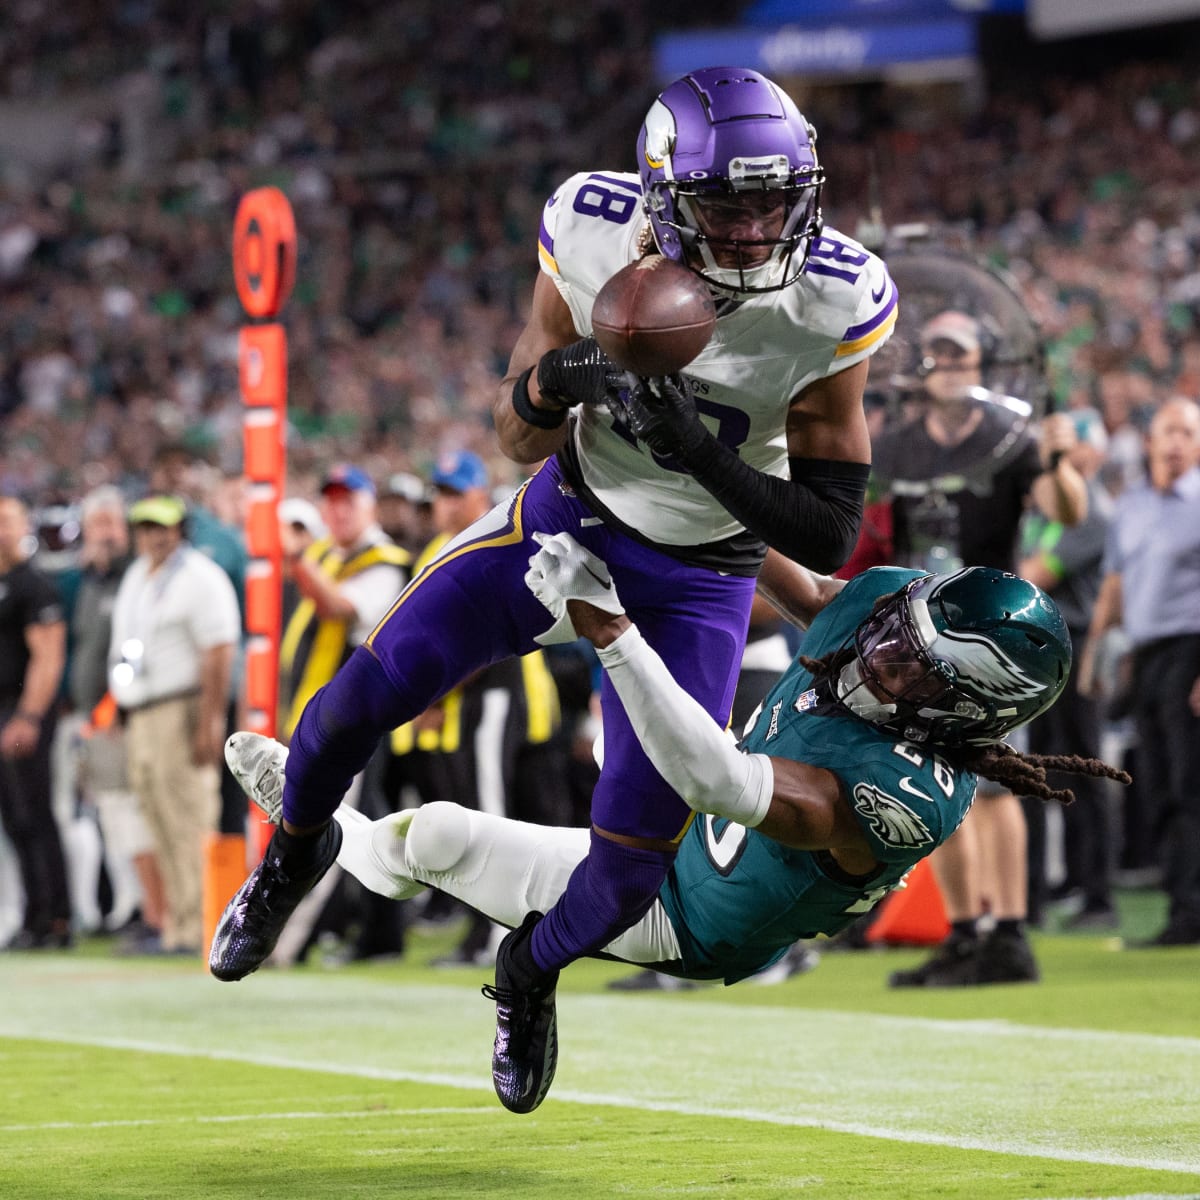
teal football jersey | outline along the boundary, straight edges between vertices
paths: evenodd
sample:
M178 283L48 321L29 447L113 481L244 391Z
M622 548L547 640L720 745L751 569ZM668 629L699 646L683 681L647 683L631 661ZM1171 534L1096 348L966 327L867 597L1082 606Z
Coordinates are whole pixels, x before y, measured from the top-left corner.
M795 660L769 695L743 744L744 749L826 768L835 774L881 868L866 883L845 876L828 852L789 849L759 833L724 819L700 815L686 834L660 896L676 930L688 976L735 982L772 964L795 940L839 932L898 885L906 873L956 830L975 797L976 777L923 748L910 744L816 695L812 674ZM891 594L921 572L883 566L856 576L813 622L803 644L806 657L817 658L842 647L880 596Z

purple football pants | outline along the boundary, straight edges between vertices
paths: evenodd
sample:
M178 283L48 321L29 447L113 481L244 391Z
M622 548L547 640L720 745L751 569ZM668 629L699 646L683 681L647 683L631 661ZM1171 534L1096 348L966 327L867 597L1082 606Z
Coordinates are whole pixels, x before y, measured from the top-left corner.
M283 797L283 815L296 826L314 826L329 817L383 735L423 711L469 674L488 664L538 648L533 638L553 624L549 614L523 583L529 559L538 548L531 534L567 532L607 563L625 609L679 683L722 725L727 721L736 682L755 580L683 564L606 527L576 498L551 459L508 505L494 509L457 537L408 586L365 644L305 708L292 738ZM538 964L549 971L601 945L638 919L653 900L670 864L671 854L631 850L605 839L605 852L594 864L582 863L558 904L535 931L532 947ZM604 763L592 798L592 827L610 833L671 843L680 839L693 813L651 767L607 678L602 685Z

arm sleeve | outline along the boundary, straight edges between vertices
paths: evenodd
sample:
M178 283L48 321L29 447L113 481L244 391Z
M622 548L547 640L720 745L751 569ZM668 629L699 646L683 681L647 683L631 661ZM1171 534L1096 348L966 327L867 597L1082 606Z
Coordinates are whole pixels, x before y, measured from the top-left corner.
M657 653L644 640L635 625L630 627L608 647L597 651L649 760L672 788L694 810L728 818L749 828L760 824L768 812L774 789L773 769L768 755L742 753L699 703L678 685Z
M742 460L736 453L709 436L687 463L694 477L744 526L778 552L819 573L832 573L847 560L855 547L862 519L870 468L868 464L822 459L789 458L789 480L764 474Z

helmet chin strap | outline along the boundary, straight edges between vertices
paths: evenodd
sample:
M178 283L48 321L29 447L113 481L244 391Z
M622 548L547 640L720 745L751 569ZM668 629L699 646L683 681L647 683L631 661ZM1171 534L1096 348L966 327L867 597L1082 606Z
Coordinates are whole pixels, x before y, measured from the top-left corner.
M745 299L776 286L782 278L784 255L779 248L773 250L769 259L752 267L743 269L719 267L708 243L700 239L691 248L700 255L703 266L703 276L717 289L738 299Z
M776 244L763 262L744 268L725 268L718 265L712 249L706 238L698 234L696 227L697 219L695 209L688 199L682 196L678 198L679 233L680 243L685 257L690 256L699 259L701 266L700 272L714 289L736 300L748 299L764 291L776 290L782 286L785 264L792 260L785 243Z

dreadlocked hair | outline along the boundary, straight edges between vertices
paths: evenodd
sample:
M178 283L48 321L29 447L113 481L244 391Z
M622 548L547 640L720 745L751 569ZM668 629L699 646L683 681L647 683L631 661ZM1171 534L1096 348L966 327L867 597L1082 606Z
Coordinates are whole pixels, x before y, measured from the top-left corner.
M1068 788L1053 788L1046 780L1047 771L1054 770L1076 775L1110 779L1128 786L1133 779L1126 771L1111 766L1102 760L1078 755L1044 755L1018 751L1003 742L989 745L964 747L957 750L942 750L943 754L965 769L994 781L1018 795L1026 795L1047 801L1055 800L1067 805L1074 802L1074 793Z
M1076 755L1044 755L1018 751L1004 742L980 746L938 747L939 752L957 767L985 777L1017 794L1068 804L1074 803L1074 793L1068 788L1054 788L1047 782L1047 771L1053 770L1076 775L1109 779L1128 786L1133 778L1125 771L1111 766L1103 760ZM797 661L815 677L829 676L839 652L833 652L815 660L801 655Z

